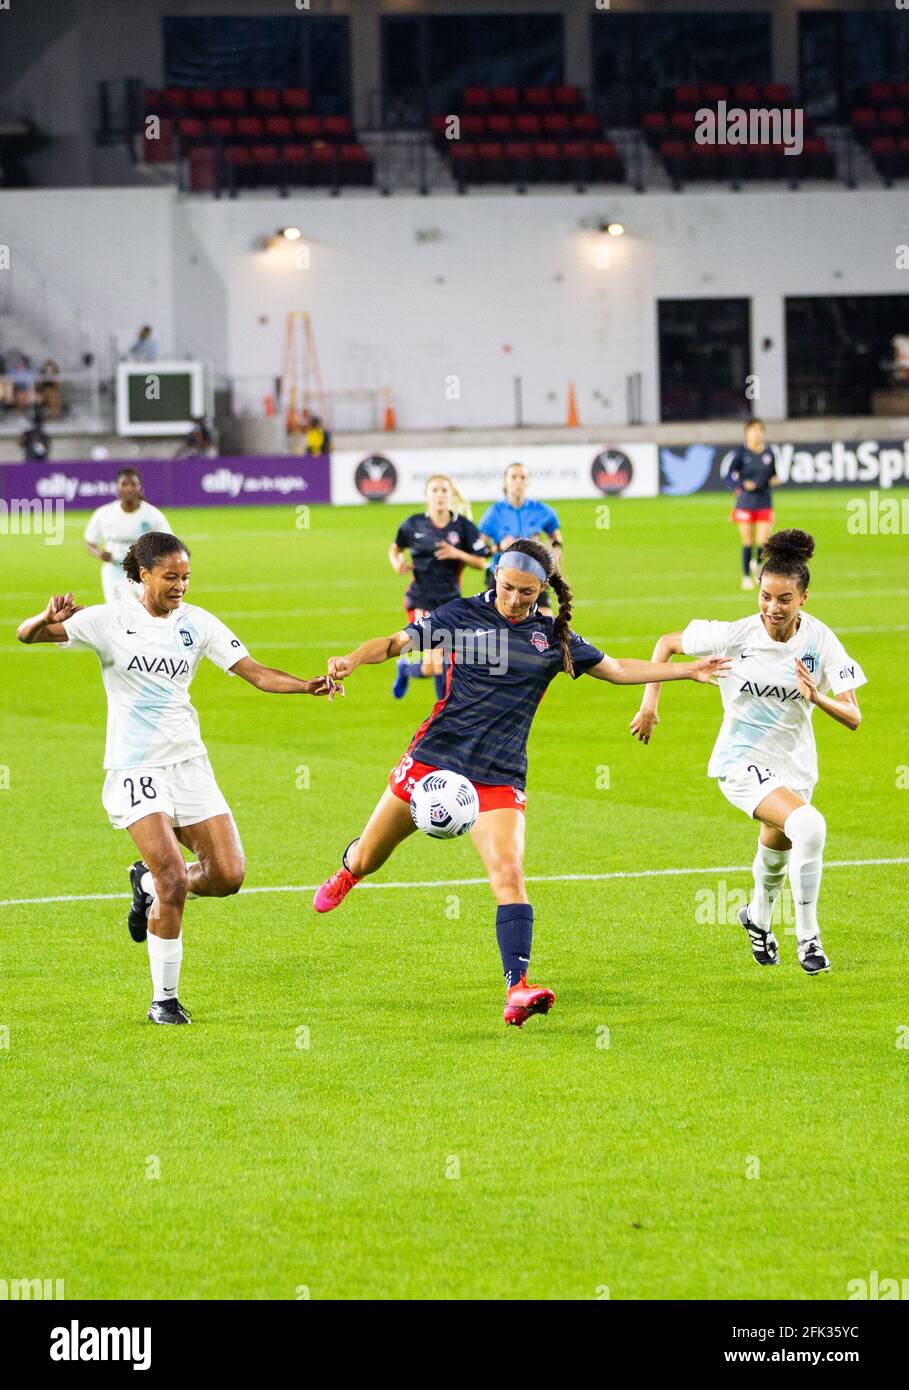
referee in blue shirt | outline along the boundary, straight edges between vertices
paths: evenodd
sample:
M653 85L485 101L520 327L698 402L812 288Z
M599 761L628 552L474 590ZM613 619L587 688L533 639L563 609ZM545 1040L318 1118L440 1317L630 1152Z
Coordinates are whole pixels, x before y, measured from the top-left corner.
M487 579L490 586L494 585L494 572L502 552L518 539L535 539L540 536L545 536L560 567L562 559L562 541L557 512L545 503L526 497L530 474L522 463L513 463L505 470L504 485L505 498L491 505L484 514L479 523L479 531L491 550L496 552L487 572ZM537 609L543 616L552 616L551 598L547 587L540 596Z

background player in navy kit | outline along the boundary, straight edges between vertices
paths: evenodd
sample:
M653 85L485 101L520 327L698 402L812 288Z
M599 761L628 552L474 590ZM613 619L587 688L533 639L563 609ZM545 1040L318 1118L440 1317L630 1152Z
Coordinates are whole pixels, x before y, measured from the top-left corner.
M584 673L621 686L678 678L710 682L730 663L724 658L708 658L683 665L611 658L570 630L572 595L551 552L537 541L519 540L505 553L496 571L496 589L448 603L394 635L370 640L348 655L329 659L329 676L340 681L362 664L377 664L396 657L416 643L444 641L452 651L445 696L415 733L407 752L390 774L389 783L360 837L347 846L340 868L315 893L314 908L322 913L336 908L363 876L374 873L415 829L408 804L414 783L432 769L447 768L466 776L476 787L481 811L471 832L497 902L496 931L506 982L505 1022L521 1026L532 1013L546 1013L555 999L550 989L527 984L533 920L523 876L526 745L534 715L551 680L562 671L576 678ZM560 602L557 618L540 616L536 603L547 582Z
M518 539L538 539L545 536L547 542L553 550L560 565L562 561L562 541L558 516L554 509L546 503L527 497L530 473L522 463L513 463L506 468L504 478L504 498L494 503L486 510L479 523L481 535L497 553L488 571L488 582L491 587L494 583L494 571L500 555ZM545 589L539 598L538 609L541 614L551 617L552 605L549 593Z
M774 513L770 489L781 482L776 475L774 455L765 443L765 429L762 420L752 418L745 426L745 446L736 451L727 474L728 484L737 488L736 502L730 518L738 525L742 543L743 591L754 588L754 577L761 559L761 550L769 536L774 522ZM756 546L756 555L752 554L752 546Z
M429 478L426 487L427 510L412 515L401 524L389 551L389 560L395 572L402 575L412 572L414 576L403 601L409 622L414 622L436 607L459 596L461 577L465 565L482 570L486 566L487 547L474 523L455 509L455 488L449 477L439 474ZM412 664L407 654L398 659L393 695L402 699L412 675L435 676L437 698L444 694L444 670L442 652L425 652L419 665Z

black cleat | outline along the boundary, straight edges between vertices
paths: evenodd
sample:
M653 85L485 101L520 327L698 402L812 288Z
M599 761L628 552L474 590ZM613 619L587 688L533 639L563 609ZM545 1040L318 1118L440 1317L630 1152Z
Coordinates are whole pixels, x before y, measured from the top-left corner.
M815 937L799 945L798 952L799 963L805 972L811 974L823 972L830 969L830 962L823 950L819 938Z
M747 906L739 910L738 917L740 922L748 934L750 939L753 955L756 962L761 965L778 965L780 960L778 944L771 930L765 931L753 924L748 916Z
M152 899L140 887L142 875L148 871L148 867L141 859L130 868L129 875L133 896L132 903L128 915L128 924L130 935L135 942L140 943L147 938L147 918Z
M155 1024L191 1024L191 1018L177 998L167 1000L153 1001L147 1014L147 1018Z

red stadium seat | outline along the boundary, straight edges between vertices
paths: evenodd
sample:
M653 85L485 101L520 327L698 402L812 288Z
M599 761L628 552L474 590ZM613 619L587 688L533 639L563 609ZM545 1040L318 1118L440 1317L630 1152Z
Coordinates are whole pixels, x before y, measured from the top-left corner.
M184 89L169 87L164 89L162 94L163 106L172 114L176 115L188 110L189 102L188 92Z
M164 107L163 93L159 90L155 89L145 89L144 94L144 110L148 113L156 113L161 111Z
M538 137L542 131L542 121L540 115L529 113L521 113L514 117L514 128L515 134L524 138Z
M593 113L574 113L570 118L573 135L589 138L594 138L601 133L599 119Z
M292 118L292 126L295 134L310 139L320 138L321 132L321 117L309 115L297 115Z
M473 86L465 88L463 96L463 105L465 110L475 113L484 113L491 105L491 95L488 88L481 86Z
M473 139L482 138L486 130L486 117L474 114L465 114L460 119L460 125L461 135Z
M673 91L673 104L679 108L692 108L698 106L701 100L700 88L693 84L682 84L676 86Z
M542 129L544 136L552 138L567 138L571 132L571 120L568 114L561 112L552 112L542 115Z
M889 82L874 82L869 85L868 91L869 101L873 106L887 106L892 104L896 98L896 92L893 84Z
M257 116L239 116L236 122L237 135L243 139L252 140L260 139L264 134L264 125L262 119Z
M217 168L215 150L210 146L199 146L192 149L189 153L189 167L188 182L190 191L197 192L213 192L217 185Z
M693 135L696 128L696 114L692 111L674 111L671 117L671 125L674 132L686 135Z
M739 105L758 106L761 102L761 89L759 85L754 83L742 83L734 86L732 93L733 100Z
M288 139L293 133L291 118L283 115L266 116L264 123L265 133L270 137L281 140Z
M350 119L346 116L332 115L323 118L322 126L324 137L335 140L350 140L353 133Z
M517 87L511 86L502 86L493 89L493 106L498 110L515 111L519 105L519 95Z
M177 122L177 131L181 141L185 145L194 142L198 143L206 139L207 133L206 123L197 117L181 117Z
M902 109L898 107L887 107L879 111L879 121L882 128L887 131L901 131L906 123L906 120Z
M527 87L524 93L524 102L525 106L535 111L544 112L550 110L552 105L552 94L549 88L543 86Z
M787 85L778 83L768 83L763 86L763 99L768 106L779 107L787 106L790 102L790 90Z
M247 110L247 94L245 90L240 88L225 88L219 94L221 110L236 114L241 114Z
M233 139L236 134L236 123L234 118L230 116L215 116L208 119L207 126L209 136L220 139Z
M553 100L555 105L564 111L570 111L580 109L584 103L580 90L572 85L561 84L555 87L553 93Z
M513 119L511 115L505 114L493 114L488 117L486 123L489 134L499 139L511 136L513 132Z
M702 92L705 103L710 104L715 104L721 101L727 101L729 96L729 87L725 84L709 83L704 85Z
M252 94L252 105L255 110L262 112L276 112L280 110L281 104L281 96L277 89L255 89Z
M216 112L219 104L218 96L214 89L206 88L198 88L190 91L190 108L194 113L207 114Z
M297 87L283 89L283 103L286 110L296 112L303 112L308 111L311 105L311 95L309 89Z

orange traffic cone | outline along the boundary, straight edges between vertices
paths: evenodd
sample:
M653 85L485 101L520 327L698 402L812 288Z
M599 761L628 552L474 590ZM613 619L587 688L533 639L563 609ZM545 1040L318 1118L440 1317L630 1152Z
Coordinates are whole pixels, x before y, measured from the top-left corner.
M396 424L396 415L393 405L390 401L385 405L383 426L385 431L395 431L397 427Z
M573 382L569 382L568 386L567 401L567 415L566 424L570 427L578 427L580 424L576 398L575 388Z

